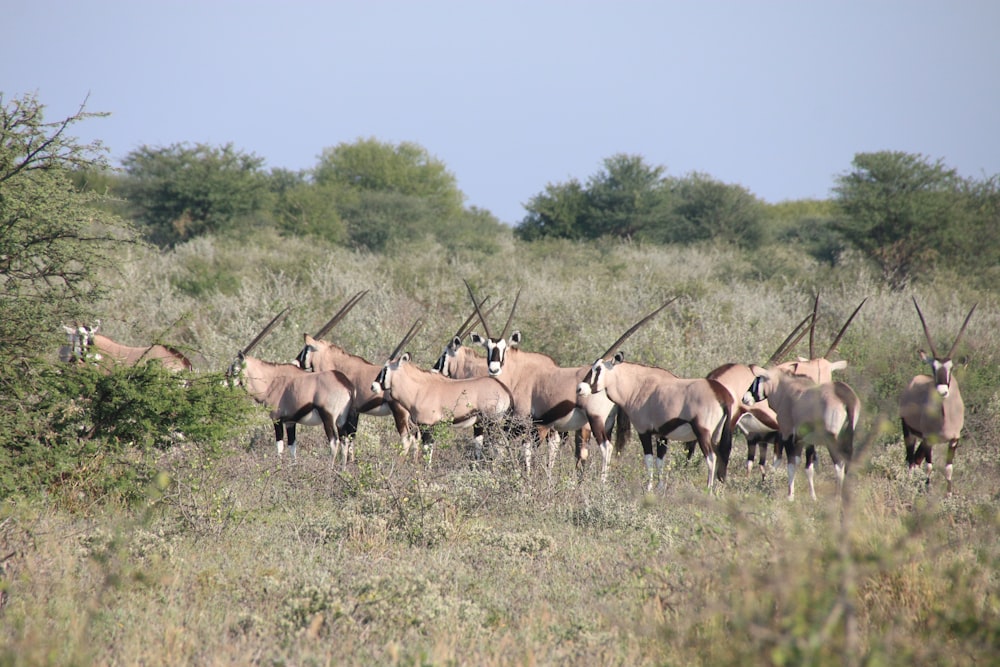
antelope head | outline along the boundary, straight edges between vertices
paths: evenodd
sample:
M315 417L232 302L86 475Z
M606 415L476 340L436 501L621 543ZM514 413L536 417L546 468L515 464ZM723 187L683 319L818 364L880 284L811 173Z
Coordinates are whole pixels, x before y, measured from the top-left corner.
M924 317L914 296L913 301L922 325L926 340L930 349L931 354L929 357L923 349L918 350L921 360L930 365L937 391L943 399L948 396L952 382L952 372L953 364L952 357L978 304L975 304L969 312L948 353L942 357L937 352Z
M491 333L485 317L482 312L469 284L465 281L469 294L486 334L486 338L481 337L478 333L472 331L471 340L475 343L481 345L486 349L488 367L490 376L499 376L502 372L508 349L517 347L522 339L519 331L515 331L508 341L507 336L519 299L521 291L519 290L516 296L506 323L499 337L494 337Z
M461 347L463 338L471 333L471 325L473 320L477 317L478 311L490 297L486 296L479 302L478 306L463 323L446 345L441 355L432 367L432 372L436 372L448 377L453 377L454 370L451 362L455 360L458 351ZM487 317L501 304L497 302L483 315Z
M101 320L97 319L93 328L77 323L72 327L63 325L64 331L67 335L68 356L67 361L84 361L88 359L100 361L103 356L98 352L91 352L94 342L94 337L101 326Z
M604 390L605 386L604 376L607 371L624 361L624 354L619 351L620 346L632 335L660 312L675 301L679 297L673 297L630 327L610 348L596 360L584 378L578 386L577 393L581 396L597 393Z
M392 374L399 369L400 365L409 361L410 357L409 353L401 352L404 348L412 340L423 324L422 318L418 318L407 333L389 356L383 367L378 374L370 387L374 393L391 392Z
M227 370L225 375L227 380L234 386L240 384L240 380L243 371L246 365L246 358L253 349L284 320L290 311L290 307L286 307L283 311L279 312L255 337L249 344L239 351Z
M357 293L348 300L341 308L312 338L308 334L304 334L304 346L293 363L297 364L302 369L313 371L312 355L316 352L316 348L312 343L320 339L345 317L348 312L368 293L368 290L364 290Z

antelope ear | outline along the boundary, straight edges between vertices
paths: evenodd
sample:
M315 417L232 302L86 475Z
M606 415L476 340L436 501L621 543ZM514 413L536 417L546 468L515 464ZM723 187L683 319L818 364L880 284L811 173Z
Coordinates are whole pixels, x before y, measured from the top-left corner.
M522 335L520 331L516 329L511 335L509 339L510 345L513 348L517 348L522 341Z
M402 362L409 362L411 358L410 353L406 352L404 352L400 358L401 363Z
M625 357L623 352L619 351L614 355L613 359L616 364L618 363L622 363L624 361Z
M765 369L761 366L754 364L750 364L750 368L755 377L760 377L765 373Z
M315 338L311 335L307 333L304 333L304 341L306 345L312 346L315 342Z
M927 362L929 363L931 359L923 349L919 349L918 352L919 357L922 361Z
M848 362L845 360L840 360L835 362L831 362L830 367L831 372L836 371L842 370L848 366Z
M76 333L76 329L75 328L64 325L62 325L64 330L66 334L72 335L72 334Z
M470 335L470 339L473 343L481 345L485 345L487 341L476 332L472 332Z
M800 356L797 358L798 362L803 363L809 361L811 361L810 360L804 357Z
M460 336L454 336L451 343L453 349L456 349L462 346L462 340Z

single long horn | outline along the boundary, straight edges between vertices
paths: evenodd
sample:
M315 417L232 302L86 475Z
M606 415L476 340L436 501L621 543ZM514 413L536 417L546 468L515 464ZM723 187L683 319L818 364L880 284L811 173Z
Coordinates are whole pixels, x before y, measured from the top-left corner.
M818 316L819 293L817 292L814 299L814 305L812 313L812 321L809 328L809 359L815 359L814 341L815 323Z
M476 312L477 313L482 324L487 337L492 339L492 336L489 330L488 324L480 309L479 304L475 297L471 287L467 281L462 281L465 283Z
M978 305L977 302L972 308L966 318L946 358L951 358L960 341L968 323L973 313Z
M806 324L815 319L814 313L810 313L796 326L766 362L765 366L770 366L776 363L785 356L790 349L794 348L810 329L805 327Z
M921 321L927 342L930 348L931 353L934 358L938 358L933 341L926 323L915 297L912 297L915 306Z
M515 300L511 310L507 321L501 334L500 338L506 338L509 329L520 297L521 290L519 289L515 298Z
M621 344L637 331L641 327L650 321L657 314L669 305L676 301L678 297L676 296L667 301L658 308L650 313L630 327L607 351L600 356L600 359L608 359L610 355L617 351Z
M357 293L347 301L335 315L313 336L316 339L320 339L342 320L345 315L367 294L369 290L364 290Z
M275 316L247 346L242 350L242 354L245 356L249 354L263 338L269 334L286 317L290 310L290 306L289 306Z
M501 300L493 304L484 314L485 317L488 317L504 302ZM473 328L470 322L469 325L463 329L462 333L458 335L463 338L471 332ZM486 298L482 301L485 302Z
M847 320L823 357L824 359L828 359L836 348L854 318L866 302L868 297L865 297L859 305Z
M423 325L423 318L418 318L411 327L410 329L390 355L388 360L392 361L395 360L404 347L408 344Z

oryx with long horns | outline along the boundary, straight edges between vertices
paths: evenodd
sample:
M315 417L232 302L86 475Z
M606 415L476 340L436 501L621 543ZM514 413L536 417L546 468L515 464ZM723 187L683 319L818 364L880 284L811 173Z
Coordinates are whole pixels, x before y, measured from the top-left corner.
M344 466L348 463L352 448L351 437L357 429L357 413L354 407L356 390L352 382L340 371L308 372L294 364L277 364L257 359L249 354L259 342L279 324L289 312L287 308L280 313L244 348L240 350L226 373L227 379L235 385L242 385L256 401L269 407L274 426L277 452L280 458L284 449L286 429L288 448L294 460L297 453L296 424L323 426L334 463L341 451Z
M788 499L794 499L794 482L796 467L804 446L806 458L805 469L812 499L816 498L814 482L816 446L825 444L834 462L838 487L838 495L842 493L847 467L853 456L856 429L861 413L860 401L851 387L843 382L827 382L818 384L808 377L793 374L778 367L767 368L751 365L755 377L742 399L747 406L766 398L777 416L779 436L778 443L786 458L788 474Z
M945 469L948 494L952 491L953 463L964 423L964 405L957 380L953 374L953 355L978 304L972 307L947 354L942 356L938 354L924 317L915 298L913 299L930 351L929 357L923 349L919 350L920 359L929 365L932 375L919 374L912 379L899 398L899 407L906 450L906 462L911 470L926 461L927 484L930 484L932 465L932 449L935 444L944 442L948 444Z
M66 362L79 362L90 361L101 364L106 363L132 366L154 360L162 363L164 367L175 371L192 370L192 364L186 356L175 348L159 344L143 347L136 347L124 345L98 333L101 323L99 319L94 326L77 325L73 327L63 326L64 330L67 335L67 344L61 347L59 353L60 360Z
M369 291L363 290L352 296L328 322L313 335L304 334L304 346L296 358L297 364L305 370L318 372L335 370L343 373L355 386L355 410L360 414L372 416L392 416L401 441L403 457L407 456L411 447L416 443L415 427L406 408L390 397L371 389L371 380L379 371L381 367L347 351L336 344L321 340Z
M627 437L628 428L615 404L601 391L579 399L575 388L589 370L589 366L561 367L548 355L520 349L522 338L520 330L507 336L520 296L518 292L505 325L499 336L493 336L470 286L466 281L468 292L486 334L485 338L473 332L470 339L487 351L486 366L489 375L497 378L509 388L514 398L514 411L519 418L530 420L535 427L540 440L548 444L547 476L551 479L561 438L560 431L575 431L577 471L581 475L588 456L586 442L590 431L598 443L604 443L617 422L618 439ZM530 472L532 454L531 440L526 440L524 452L526 466ZM606 479L610 450L605 454L601 480Z
M578 387L578 393L582 396L602 391L625 412L639 436L649 477L647 488L652 488L654 471L663 485L662 471L665 463L666 441L697 442L705 458L708 469L708 489L713 487L715 479L724 480L731 448L736 399L719 381L702 378L680 378L665 369L626 362L619 348L624 341L673 301L671 299L636 323L596 360ZM653 437L659 438L654 459Z
M476 446L476 457L482 456L484 436L483 418L505 418L511 411L514 400L506 386L495 378L487 377L452 379L435 372L422 369L411 363L411 357L404 349L422 326L422 320L418 319L390 355L371 383L371 390L376 393L383 393L406 408L414 422L421 428L426 442L431 443L430 427L446 421L459 428L473 428ZM428 454L427 464L431 465L432 449Z
M807 377L818 383L832 381L832 371L841 370L847 366L847 360L830 361L830 357L837 347L867 298L861 302L847 319L822 357L815 357L815 326L818 314L819 295L815 296L812 310L789 335L764 365L767 369L774 366L792 374ZM765 399L748 405L738 400L740 408L738 427L745 435L747 442L747 470L751 471L758 453L761 474L765 476L767 468L767 444L774 444L774 465L778 466L783 452L777 446L778 430L776 414ZM707 377L720 381L738 398L742 398L746 388L756 377L748 364L726 364L710 372ZM796 361L780 362L797 344L809 332L809 358L799 357Z

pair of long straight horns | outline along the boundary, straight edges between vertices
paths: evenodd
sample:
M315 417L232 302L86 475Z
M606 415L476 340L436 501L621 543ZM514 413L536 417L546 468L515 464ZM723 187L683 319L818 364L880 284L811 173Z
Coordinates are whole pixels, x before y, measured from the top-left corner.
M290 311L290 307L286 307L283 311L279 312L257 335L240 353L244 356L248 355L260 342L267 335L283 321Z
M615 353L622 344L640 328L649 322L655 316L669 305L676 301L678 297L676 296L665 302L659 307L634 324L606 351L601 355L600 359L607 360Z
M483 327L487 337L496 340L506 338L509 329L520 297L521 290L519 288L506 323L502 332L498 339L494 339L484 315L481 310L480 305L476 298L468 281L464 281L476 312ZM482 303L485 303L485 298Z
M939 357L937 353L929 330L915 297L913 297L913 301L921 321L927 342L930 348L932 356L936 359L951 359L954 352L957 347L974 312L979 303L973 305L967 316L948 353L945 357Z
M423 318L418 318L411 327L410 329L389 356L388 359L391 362L396 360L405 346L412 340L423 324Z
M345 317L348 312L367 294L369 290L364 290L357 293L349 299L333 317L312 337L316 339L320 339Z
M454 336L461 339L468 335L472 329L472 321L476 318L484 304L489 300L490 296L486 296L481 300L468 317L457 330ZM484 316L488 317L503 301L498 301L491 306L486 312Z
M788 351L794 348L805 335L809 332L809 354L811 359L816 359L814 342L815 324L818 314L819 294L814 297L814 304L812 312L803 319L793 330L769 359L766 365L770 366L778 362L787 355ZM867 296L856 308L844 324L822 358L827 359L835 350L855 317L866 302ZM810 325L805 328L806 324Z

